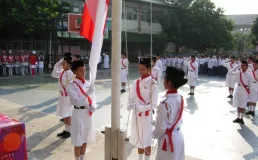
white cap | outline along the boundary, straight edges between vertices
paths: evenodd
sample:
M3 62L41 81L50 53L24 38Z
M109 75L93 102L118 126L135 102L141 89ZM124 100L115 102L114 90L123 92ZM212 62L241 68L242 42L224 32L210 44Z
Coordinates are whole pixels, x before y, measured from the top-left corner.
M12 50L10 50L7 52L11 54L12 52Z
M32 51L32 54L36 54L36 51Z

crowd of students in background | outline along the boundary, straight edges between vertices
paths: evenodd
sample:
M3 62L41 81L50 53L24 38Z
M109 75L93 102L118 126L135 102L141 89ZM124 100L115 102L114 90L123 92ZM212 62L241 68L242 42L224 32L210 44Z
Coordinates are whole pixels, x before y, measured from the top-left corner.
M3 76L23 75L30 75L34 76L37 74L44 74L43 69L44 71L44 57L41 51L38 55L37 55L36 51L26 51L20 50L22 51L17 51L9 50L8 52L5 50L1 50L0 59L0 75Z
M227 67L225 65L230 59L231 55L218 55L220 56L212 55L196 55L196 61L199 65L199 69L198 71L199 75L214 76L216 76L225 77L228 71ZM175 56L165 56L161 57L161 60L163 65L163 69L164 71L167 66L173 66L183 69L187 74L187 63L189 60L190 55L177 55ZM243 55L236 57L236 63L239 64L240 64L242 59L248 59L249 56ZM251 56L254 58L255 58L255 56Z

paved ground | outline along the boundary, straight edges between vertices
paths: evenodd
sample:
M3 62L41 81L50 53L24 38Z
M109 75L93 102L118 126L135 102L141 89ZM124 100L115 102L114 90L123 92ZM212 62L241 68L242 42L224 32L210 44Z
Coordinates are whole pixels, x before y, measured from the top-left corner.
M245 119L246 125L240 126L231 122L236 117L236 110L226 98L227 94L227 90L224 86L224 80L216 77L210 78L202 76L199 80L199 85L194 98L187 95L189 87L185 86L179 92L184 96L186 104L184 112L184 123L182 129L185 139L186 160L196 160L200 159L207 160L251 160L258 159L258 117L254 119L246 115ZM44 159L54 160L58 159L63 160L69 160L73 159L73 154L72 147L69 140L64 141L55 137L63 129L63 125L59 122L59 118L55 116L55 109L57 102L57 97L58 93L56 89L57 80L52 78L48 75L32 78L28 76L11 78L6 77L0 78L0 112L15 118L26 123L27 132L28 150L31 159L46 160ZM110 76L110 70L102 70L98 72L96 86L98 102L98 109L94 115L96 131L100 131L106 126L110 126L111 120L110 116L111 112L111 99L110 92L111 83ZM98 132L96 143L87 150L87 159L92 160L102 160L104 156L104 136ZM127 125L128 112L125 107L128 98L128 94L126 93L121 96L121 128L126 129ZM137 159L136 153L136 149L131 150L132 146L128 145L128 159L133 160ZM130 82L138 77L136 68L130 70ZM164 95L164 91L161 88L160 96Z

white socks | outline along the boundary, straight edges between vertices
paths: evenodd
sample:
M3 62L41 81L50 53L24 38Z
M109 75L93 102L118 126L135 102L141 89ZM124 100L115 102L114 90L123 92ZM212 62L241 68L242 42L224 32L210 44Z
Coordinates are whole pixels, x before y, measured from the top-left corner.
M121 88L125 90L126 87L125 86L121 86L123 87Z
M75 157L75 160L80 160L80 157Z
M238 117L239 119L243 119L243 115L245 114L238 112Z
M68 126L69 125L65 124L65 131L68 131Z
M146 156L145 154L145 160L150 160L150 156Z
M143 160L144 156L144 154L138 154L139 156L139 160ZM150 160L150 156L146 156L145 154L145 160Z
M84 160L84 155L80 155L80 160Z
M138 154L139 156L139 160L143 160L144 154Z
M233 95L233 91L229 91L230 95Z
M67 124L67 132L71 132L71 126L68 126Z

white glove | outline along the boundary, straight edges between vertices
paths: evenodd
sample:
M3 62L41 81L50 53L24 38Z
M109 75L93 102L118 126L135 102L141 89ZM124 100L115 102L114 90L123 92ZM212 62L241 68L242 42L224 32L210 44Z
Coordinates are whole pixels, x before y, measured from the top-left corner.
M87 94L92 94L95 90L95 84L92 84L89 88L87 92Z
M88 110L93 113L94 112L96 111L96 108L92 106L91 107L90 105Z
M127 106L127 110L129 111L136 108L136 104L134 103L132 104L131 104Z
M153 120L152 125L155 126L156 125L156 121Z

